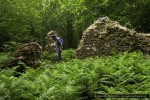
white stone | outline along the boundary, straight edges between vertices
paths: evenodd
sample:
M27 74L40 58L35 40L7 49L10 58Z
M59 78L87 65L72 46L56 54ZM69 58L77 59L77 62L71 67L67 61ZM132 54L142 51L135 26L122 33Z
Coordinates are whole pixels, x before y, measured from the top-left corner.
M95 53L97 50L97 48L96 47L92 47L92 49Z

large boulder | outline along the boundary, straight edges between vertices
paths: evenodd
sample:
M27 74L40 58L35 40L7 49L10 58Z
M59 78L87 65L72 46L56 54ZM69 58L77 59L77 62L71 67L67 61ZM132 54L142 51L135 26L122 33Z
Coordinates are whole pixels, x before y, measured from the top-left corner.
M82 38L77 49L77 54L78 58L83 58L93 56L104 56L111 55L113 50L115 50L119 52L132 51L139 49L143 51L145 53L150 54L150 38L147 38L149 37L139 33L138 33L120 25L119 23L115 21L111 21L108 17L104 17L100 18L93 24L84 31L83 34Z

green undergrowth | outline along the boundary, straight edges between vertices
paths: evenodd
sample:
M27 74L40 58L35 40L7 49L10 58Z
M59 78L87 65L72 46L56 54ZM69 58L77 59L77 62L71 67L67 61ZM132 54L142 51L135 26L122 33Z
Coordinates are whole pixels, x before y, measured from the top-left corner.
M26 72L19 77L18 78L13 76L15 70L11 69L5 69L0 72L0 100L104 100L104 98L99 98L95 97L95 94L103 94L107 93L112 94L146 94L150 93L150 60L144 56L140 53L134 52L132 53L125 53L103 58L88 58L83 60L75 59L71 59L70 61L62 62L64 61L54 64L46 64L42 64L42 67L38 69L32 69L28 68ZM128 99L131 100L142 100L140 99ZM113 100L108 98L105 100ZM124 100L129 100L127 99L121 99ZM45 58L43 61L47 60ZM115 100L117 99L112 99Z
M56 64L57 62L57 53L53 52L55 53L50 53L47 51L46 51L42 53L41 57L40 61L41 60L42 67L43 66L48 66L48 64ZM74 49L70 49L68 50L63 50L62 53L62 61L60 62L66 62L76 58L76 51Z
M0 70L5 66L5 62L10 60L12 56L12 53L10 52L3 52L5 53L0 53Z

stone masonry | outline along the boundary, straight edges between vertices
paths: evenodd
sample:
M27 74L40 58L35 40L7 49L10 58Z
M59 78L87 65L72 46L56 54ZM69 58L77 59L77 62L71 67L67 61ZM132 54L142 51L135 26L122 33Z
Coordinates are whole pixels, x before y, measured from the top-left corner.
M107 56L112 54L113 50L115 50L118 52L133 51L137 49L139 49L143 51L144 53L149 54L150 54L150 38L147 38L149 37L139 33L138 33L120 25L119 23L115 21L111 21L108 17L101 17L103 18L99 18L96 22L86 29L83 33L82 38L76 51L77 51L77 57L80 58L84 58L92 56Z

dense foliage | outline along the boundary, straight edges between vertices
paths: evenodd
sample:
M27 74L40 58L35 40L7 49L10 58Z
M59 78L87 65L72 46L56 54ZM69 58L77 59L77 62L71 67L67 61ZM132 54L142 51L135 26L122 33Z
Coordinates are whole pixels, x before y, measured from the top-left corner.
M52 30L56 30L60 36L64 38L65 44L65 48L76 48L84 30L97 19L100 17L107 16L114 20L119 22L123 25L129 28L134 29L139 32L150 33L150 0L0 0L0 100L90 100L96 98L95 94L113 93L117 94L125 94L132 93L143 94L150 93L150 60L149 56L143 56L141 52L125 53L115 55L116 51L112 52L114 56L89 58L82 60L76 58L76 51L71 49L63 51L62 55L63 59L61 62L56 62L56 53L52 54L46 51L43 52L39 61L41 64L38 69L33 69L29 68L23 62L19 61L18 64L27 67L26 72L22 73L17 72L16 69L20 66L15 66L11 69L7 68L6 63L11 59L13 52L23 43L28 43L33 41L38 43L45 48L45 38L48 32ZM14 77L19 74L21 76Z
M94 21L98 18L103 16L107 16L114 20L115 20L128 27L136 30L142 32L150 32L150 19L149 15L150 9L150 0L0 0L0 50L4 50L2 49L2 45L9 41L21 42L24 43L34 41L38 41L43 47L45 44L45 37L47 33L51 30L55 30L58 31L65 41L65 47L67 48L76 47L82 35L82 32Z
M52 58L47 57L46 59L46 55L43 55L43 59L41 68L37 69L29 69L23 74L18 78L13 76L15 72L13 69L5 69L0 72L0 100L91 100L95 94L112 93L119 94L123 93L125 94L132 93L136 94L150 93L150 66L149 56L148 58L142 55L142 53L138 53L134 52L135 53L125 53L112 56L104 58L88 58L84 60L74 59L70 59L70 61L53 64L47 64L47 60ZM67 56L70 57L74 55L73 51L70 50L65 52L70 55ZM103 100L102 98L97 100ZM66 52L73 52L69 53ZM111 99L106 99L109 100Z

